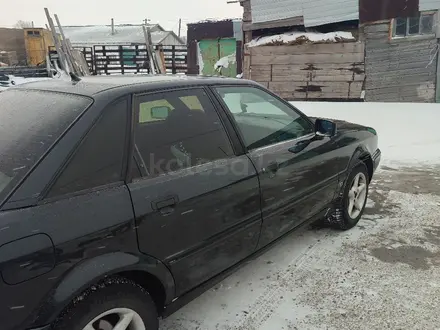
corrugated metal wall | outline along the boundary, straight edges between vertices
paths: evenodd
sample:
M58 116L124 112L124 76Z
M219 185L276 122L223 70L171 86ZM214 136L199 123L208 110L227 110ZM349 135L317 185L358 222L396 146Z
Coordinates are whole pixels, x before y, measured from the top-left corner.
M371 24L364 27L366 55L365 59L366 81L366 101L403 102L435 102L436 86L436 75L437 59L433 59L437 45L437 41L434 37L406 38L389 40L389 33L390 23Z
M302 16L303 11L302 8L302 0L251 0L252 16L252 23L260 23L284 19L290 18L298 16Z
M304 16L304 25L307 27L322 25L330 23L359 19L359 0L274 0L251 0L252 18L252 23L261 23L291 18L300 16Z
M331 23L351 20L355 20L359 18L359 0L336 0L332 1L326 0L309 0L307 1L303 1L304 22L305 26L317 26Z

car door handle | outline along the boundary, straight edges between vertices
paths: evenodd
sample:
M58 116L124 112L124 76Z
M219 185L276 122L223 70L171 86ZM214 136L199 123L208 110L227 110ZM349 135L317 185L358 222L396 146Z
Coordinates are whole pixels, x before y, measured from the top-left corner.
M263 168L263 173L267 173L271 179L272 178L275 177L276 173L279 169L279 163L277 162L270 162L267 167Z
M177 196L169 196L156 200L152 202L152 206L153 210L160 211L162 214L167 215L173 212L175 207L178 202L178 200Z
M311 141L312 140L305 140L297 143L292 147L288 149L290 153L295 153L295 154L300 152L307 148L310 145Z
M273 162L269 164L268 165L266 168L268 172L277 172L279 168L279 163L275 162Z

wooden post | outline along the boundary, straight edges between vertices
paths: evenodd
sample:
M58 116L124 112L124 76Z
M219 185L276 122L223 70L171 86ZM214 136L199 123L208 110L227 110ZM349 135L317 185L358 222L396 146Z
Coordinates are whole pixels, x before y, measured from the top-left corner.
M166 62L164 52L163 46L159 44L158 49L160 59L161 71L164 74L166 74Z
M125 61L124 56L123 47L121 44L119 47L119 53L121 68L121 73L124 74L125 74L125 70L124 65Z
M104 60L105 62L104 67L104 71L106 75L109 75L108 70L108 59L106 51L106 46L102 46Z
M436 91L436 102L439 103L440 103L440 52L438 51L439 54L437 56L437 74ZM437 49L440 49L440 44L438 46L439 48Z
M73 71L77 74L80 74L80 71L75 64L75 60L73 56L69 46L66 40L63 29L60 23L60 21L57 15L58 14L54 14L55 19L57 24L62 38L61 45L66 55L66 59L68 64Z
M177 73L176 64L176 47L174 44L172 47L172 73L175 74Z
M246 79L251 79L251 51L247 45L244 46L243 63L243 78Z
M48 8L44 8L47 19L53 36L55 47L57 51L58 56L60 60L61 69L67 73L69 73L69 71L66 65L64 53L62 51L59 39L57 36L56 30L52 19L49 13Z
M160 69L157 58L156 49L154 45L153 44L152 40L151 31L149 27L147 25L147 33L150 44L150 48L152 52L153 56L153 61L156 72L160 72Z
M144 36L146 43L147 53L149 58L150 66L150 70L151 74L156 74L154 63L153 54L152 55L151 41L150 36L151 38L151 33L149 33L149 28L146 28L144 24L143 27Z

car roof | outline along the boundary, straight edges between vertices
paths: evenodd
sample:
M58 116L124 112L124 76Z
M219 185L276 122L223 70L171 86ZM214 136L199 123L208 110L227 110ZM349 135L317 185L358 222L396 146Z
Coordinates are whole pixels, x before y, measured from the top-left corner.
M231 85L256 84L247 80L231 78L190 75L160 75L132 74L134 75L92 76L81 77L79 82L74 82L68 77L57 79L51 79L28 83L13 88L20 89L28 89L69 93L93 97L94 95L114 89L123 90L128 93L133 92L138 92L140 87L145 91L167 88L203 85L213 85L217 84L226 85Z

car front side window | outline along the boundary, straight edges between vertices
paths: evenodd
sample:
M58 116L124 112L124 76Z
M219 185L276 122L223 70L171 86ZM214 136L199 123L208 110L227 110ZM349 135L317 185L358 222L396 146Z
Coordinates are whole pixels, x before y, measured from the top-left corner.
M232 115L240 131L246 147L250 150L268 146L273 144L298 138L313 133L314 129L313 125L305 118L293 109L270 94L258 88L237 86L235 87L216 87L216 91L220 96Z
M138 97L135 103L138 119L135 136L136 151L145 168L146 175L155 176L229 157L233 155L232 147L222 123L210 99L204 90L199 88L195 89L161 92Z

